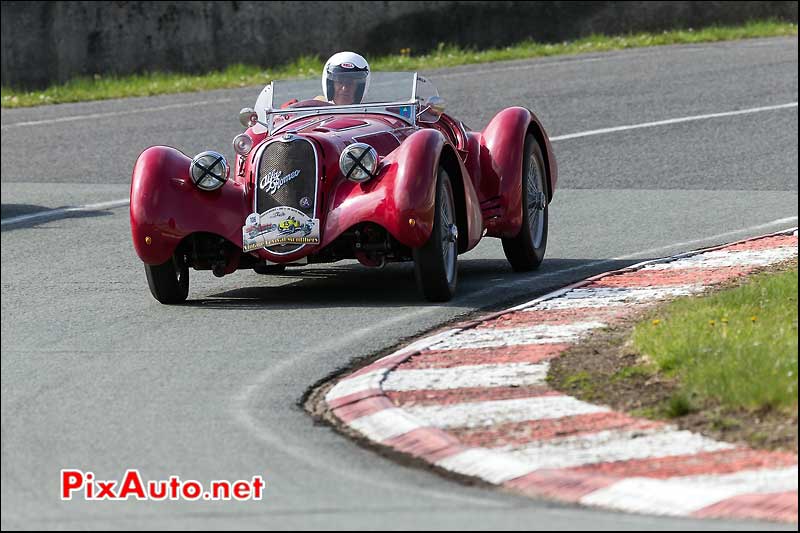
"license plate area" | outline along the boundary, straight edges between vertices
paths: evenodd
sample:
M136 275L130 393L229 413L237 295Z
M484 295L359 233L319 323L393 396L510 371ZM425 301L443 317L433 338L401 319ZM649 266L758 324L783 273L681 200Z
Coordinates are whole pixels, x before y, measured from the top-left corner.
M248 216L242 229L243 233L243 250L247 252L262 248L290 245L316 245L320 243L320 228L319 219L313 218L296 209L286 206L273 208L261 214L252 213Z

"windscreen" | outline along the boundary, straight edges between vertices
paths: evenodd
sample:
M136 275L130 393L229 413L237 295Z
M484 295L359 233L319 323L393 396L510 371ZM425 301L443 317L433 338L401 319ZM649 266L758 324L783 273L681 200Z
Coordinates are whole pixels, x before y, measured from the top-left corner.
M324 98L321 80L317 78L308 80L296 80L274 81L272 85L272 94L265 88L256 105L256 110L261 118L266 111L293 108L298 105L303 108L312 107L340 107L348 104L337 104L333 98L336 95L330 94L331 100ZM415 77L415 72L373 72L371 76L368 86L360 102L354 102L349 105L409 102L414 99Z

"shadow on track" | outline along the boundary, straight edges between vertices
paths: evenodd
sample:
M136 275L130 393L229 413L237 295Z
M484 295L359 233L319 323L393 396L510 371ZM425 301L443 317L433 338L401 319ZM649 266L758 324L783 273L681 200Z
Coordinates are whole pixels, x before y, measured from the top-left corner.
M62 211L73 206L47 207L28 204L2 204L0 207L0 217L3 221L1 232L33 227L56 220L70 218L82 218L114 215L108 210L99 210L89 211L85 210L73 211ZM35 213L41 213L40 217L33 219L23 220L8 223L6 219Z
M369 308L437 306L446 307L474 307L480 309L504 308L517 302L527 301L569 284L597 274L626 267L643 261L637 260L546 259L537 271L525 273L514 273L505 259L460 259L459 264L459 287L456 297L449 302L436 304L425 301L417 289L412 263L394 264L379 270L352 264L340 267L290 268L283 274L263 276L289 282L278 286L259 286L260 275L246 273L248 286L210 295L204 299L186 301L185 306L218 309L309 309L350 307Z

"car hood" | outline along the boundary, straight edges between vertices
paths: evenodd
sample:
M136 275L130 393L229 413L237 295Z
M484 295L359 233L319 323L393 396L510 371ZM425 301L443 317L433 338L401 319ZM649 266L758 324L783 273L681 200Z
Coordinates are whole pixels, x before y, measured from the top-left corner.
M369 144L375 148L379 155L384 156L396 149L407 136L414 132L415 128L400 119L386 115L374 114L333 114L327 115L307 117L289 124L276 130L273 137L288 133L295 134L315 139L321 146L335 148L337 158L342 149L355 142L363 142Z

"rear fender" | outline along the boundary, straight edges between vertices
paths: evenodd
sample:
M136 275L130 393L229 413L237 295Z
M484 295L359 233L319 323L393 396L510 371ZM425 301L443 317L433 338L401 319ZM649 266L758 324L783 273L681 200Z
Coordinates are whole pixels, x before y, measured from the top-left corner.
M161 264L171 257L182 240L193 233L204 232L215 234L225 238L240 249L242 245L242 225L248 213L246 185L229 179L220 189L210 192L202 191L193 185L189 173L191 159L176 149L164 146L153 146L144 151L137 160L133 171L130 196L130 220L134 247L138 256L147 264Z
M483 198L490 199L495 197L499 199L499 216L486 221L489 235L499 237L513 237L518 234L522 223L521 186L522 158L526 133L531 132L542 147L545 167L548 202L552 199L557 180L557 168L551 144L544 129L538 119L530 110L520 107L510 107L498 113L481 133L481 190Z

